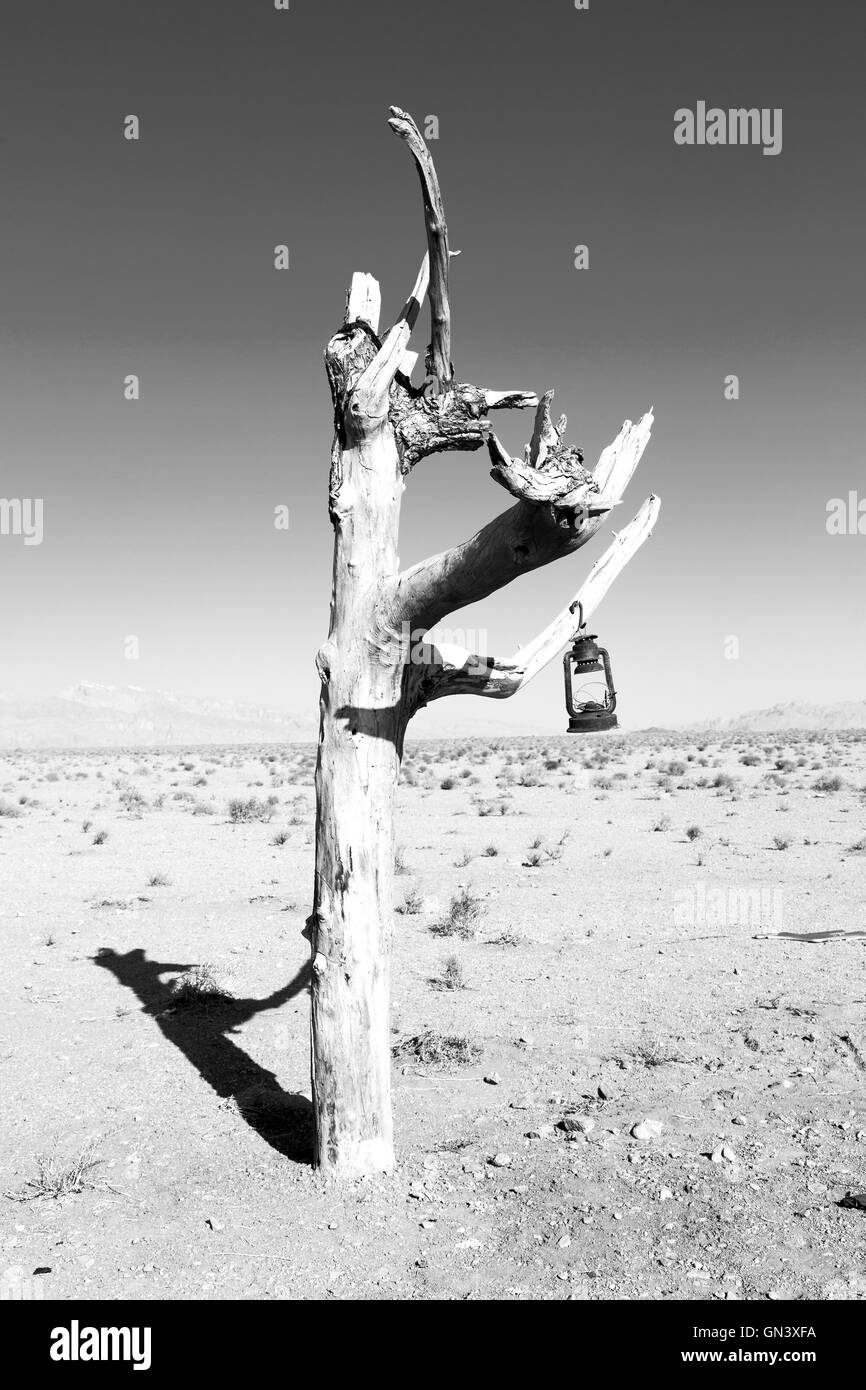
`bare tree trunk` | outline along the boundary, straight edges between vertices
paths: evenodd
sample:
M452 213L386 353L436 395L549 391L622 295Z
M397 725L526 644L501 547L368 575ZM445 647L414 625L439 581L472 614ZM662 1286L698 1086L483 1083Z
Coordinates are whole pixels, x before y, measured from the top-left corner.
M312 1075L317 1164L326 1174L346 1178L394 1169L390 1087L389 977L393 911L394 803L406 726L418 707L449 694L468 693L496 698L510 696L559 654L572 638L573 619L569 605L519 654L501 661L417 640L446 615L586 543L618 502L649 438L652 415L624 428L590 475L579 451L564 445L565 417L554 428L549 413L551 391L539 403L533 392L485 390L453 379L448 283L448 235L435 168L419 131L408 114L392 107L390 125L413 153L421 180L428 250L414 289L399 319L381 341L378 336L379 288L372 276L354 274L343 324L324 353L336 412L329 494L335 541L330 630L316 660L321 682L314 904L308 923L312 958ZM445 449L476 450L487 444L494 478L519 501L470 540L401 574L397 555L400 503L405 477L419 460ZM600 559L579 595L586 618L651 531L659 501L651 498ZM509 458L489 427L488 410L538 406L533 436L522 462ZM431 338L423 386L413 387L410 377L418 354L407 352L411 332L428 292L431 309Z
M383 608L397 579L397 540L402 479L394 434L387 421L371 435L354 428L351 417L339 420L332 467L331 512L336 534L330 633L316 660L321 680L321 723L316 779L317 807L315 895L312 925L312 1069L317 1164L328 1173L347 1177L394 1168L390 1084L389 989L394 854L393 807L401 750L400 669L380 638Z
M332 668L323 690L321 737L316 782L318 802L316 844L315 927L312 982L312 1053L317 1165L329 1173L347 1177L392 1170L394 1162L391 1113L389 1007L393 856L393 803L399 768L398 731L393 708L372 715L375 682ZM336 712L347 701L358 712L352 728Z

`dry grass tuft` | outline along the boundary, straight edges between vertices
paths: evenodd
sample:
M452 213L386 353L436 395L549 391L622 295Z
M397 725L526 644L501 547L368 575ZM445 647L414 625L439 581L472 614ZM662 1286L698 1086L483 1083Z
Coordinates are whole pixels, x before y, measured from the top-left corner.
M395 1059L413 1060L430 1067L440 1067L449 1065L464 1066L472 1065L481 1056L482 1048L472 1040L463 1036L438 1034L430 1029L416 1036L404 1039L392 1047L392 1054Z
M79 1193L95 1185L92 1178L93 1171L103 1160L98 1156L96 1140L89 1140L71 1161L59 1161L55 1153L38 1155L36 1159L37 1175L27 1181L19 1193L7 1192L6 1197L22 1202L44 1198L58 1200L68 1195Z

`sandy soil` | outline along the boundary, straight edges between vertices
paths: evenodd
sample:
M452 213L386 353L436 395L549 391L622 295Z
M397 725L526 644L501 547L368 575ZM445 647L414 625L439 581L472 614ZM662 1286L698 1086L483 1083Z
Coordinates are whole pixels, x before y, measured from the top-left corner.
M0 756L0 919L5 959L0 1068L3 1110L0 1289L7 1296L126 1298L864 1298L866 1211L838 1203L866 1187L866 909L866 738L862 736L634 736L410 745L399 800L398 902L394 979L395 1111L400 1169L395 1178L329 1190L309 1167L307 942L301 937L312 878L312 751L306 747ZM271 798L270 819L231 822L230 799Z

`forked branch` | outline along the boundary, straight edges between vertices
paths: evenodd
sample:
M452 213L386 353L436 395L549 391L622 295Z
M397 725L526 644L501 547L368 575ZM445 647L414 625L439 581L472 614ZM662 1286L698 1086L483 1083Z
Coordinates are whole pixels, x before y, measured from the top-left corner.
M506 586L518 577L571 553L590 541L613 507L618 505L650 438L653 416L650 409L636 425L626 420L616 440L603 451L594 475L582 467L580 451L561 448L565 417L553 428L548 410L552 393L547 393L539 405L532 439L522 460L511 459L493 433L486 438L494 466L491 474L521 500L466 541L403 572L398 583L395 612L398 621L409 621L413 628L432 627L449 614Z
M566 416L562 416L557 426L553 426L549 410L554 391L547 391L539 404L532 440L527 446L522 460L510 458L493 432L489 437L488 446L493 465L491 476L516 497L532 504L548 506L554 523L567 528L575 528L605 514L618 504L649 440L653 420L652 409L635 425L626 420L616 440L605 449L593 475L583 466L583 451L564 443Z
M650 535L660 508L660 500L650 495L633 520L619 534L598 561L572 600L534 640L511 657L500 659L483 657L450 645L441 649L431 642L427 679L424 683L423 698L428 701L454 694L472 694L492 698L506 698L513 695L563 652L575 633L574 609L579 601L582 606L584 620L588 619L625 566Z

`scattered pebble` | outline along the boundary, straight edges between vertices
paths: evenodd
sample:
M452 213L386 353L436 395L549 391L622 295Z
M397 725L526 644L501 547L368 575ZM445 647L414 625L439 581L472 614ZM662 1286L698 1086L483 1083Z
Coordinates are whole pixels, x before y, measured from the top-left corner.
M631 1131L631 1136L639 1140L648 1141L658 1138L662 1134L664 1127L662 1122L657 1120L647 1119L634 1125Z
M737 1156L734 1150L728 1144L720 1144L715 1147L710 1155L712 1163L720 1163L724 1161L733 1162L737 1162Z
M525 1137L531 1139L538 1140L550 1137L554 1131L554 1125L546 1123L529 1130L525 1132Z

